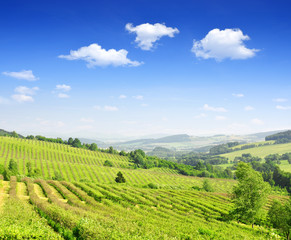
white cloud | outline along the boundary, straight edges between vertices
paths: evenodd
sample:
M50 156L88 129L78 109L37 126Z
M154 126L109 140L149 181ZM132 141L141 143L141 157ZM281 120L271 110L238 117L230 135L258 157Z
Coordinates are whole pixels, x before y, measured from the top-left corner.
M57 96L59 97L57 98L68 98L71 97L67 94L63 93L59 93Z
M34 102L34 100L32 96L30 95L35 95L36 93L39 89L38 87L29 88L24 86L19 86L14 89L14 90L16 94L12 95L11 98L20 103L27 102Z
M200 114L195 116L194 115L194 119L198 119L206 117L207 115L203 113Z
M118 108L114 106L104 106L104 110L107 111L118 111Z
M227 110L225 108L221 107L214 107L207 105L209 104L204 104L203 109L206 111L221 112L227 112Z
M174 34L178 34L179 32L178 28L173 28L165 26L165 24L155 23L157 24L151 24L147 23L135 26L135 28L131 23L127 23L125 27L128 32L132 33L136 33L137 37L136 35L135 41L142 50L151 50L154 46L153 44L157 41L163 36L174 37Z
M71 97L66 93L69 92L71 90L71 86L64 84L58 84L60 85L56 85L56 91L51 92L54 94L57 94L57 97L60 98L67 98Z
M143 107L148 107L149 105L144 103L140 105Z
M14 91L17 93L27 95L33 95L40 89L37 87L30 88L23 86L20 86L16 87Z
M138 96L133 96L134 99L139 100L143 100L145 98L141 95L136 95Z
M128 97L125 95L120 95L119 98L122 99L126 99Z
M254 107L250 106L247 106L243 109L246 111L250 111L254 110Z
M276 98L278 99L273 99L274 102L287 102L288 100L284 98Z
M95 121L93 119L89 118L81 118L80 121L86 123L92 123Z
M262 125L265 123L263 121L257 118L253 119L252 118L251 122L256 125Z
M194 40L193 43L192 52L195 53L196 57L206 59L214 58L218 61L228 58L233 60L236 59L245 59L249 58L254 57L256 52L260 50L254 49L249 49L245 47L243 41L251 39L248 36L243 34L243 32L239 29L227 29L223 30L217 29L212 29L203 39L198 41Z
M216 115L215 120L220 121L222 121L228 119L224 116L217 116Z
M109 106L107 105L103 107L97 105L93 107L95 110L111 111L118 111L118 108L114 106Z
M232 96L239 98L245 97L244 96L244 94L240 93L233 93Z
M63 58L69 60L83 60L87 63L87 67L103 66L103 67L111 65L116 66L138 66L142 64L141 62L136 61L132 61L126 57L128 53L125 49L118 50L112 49L106 50L104 49L99 45L95 43L88 46L86 46L82 47L77 50L71 50L69 55L60 55L59 58Z
M34 102L34 99L30 96L23 94L16 94L12 95L12 98L16 101L20 103L27 102Z
M23 70L19 72L2 72L2 74L8 76L18 79L30 81L35 81L39 79L39 78L36 77L31 70Z
M60 85L56 85L56 90L57 90L65 92L69 92L71 90L71 86L64 84Z
M291 106L284 106L278 105L277 104L276 109L283 110L291 110Z

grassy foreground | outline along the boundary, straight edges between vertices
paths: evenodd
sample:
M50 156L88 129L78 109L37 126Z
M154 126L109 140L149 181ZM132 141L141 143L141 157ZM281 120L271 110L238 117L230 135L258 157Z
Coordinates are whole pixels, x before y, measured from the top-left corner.
M0 239L97 239L276 239L277 235L268 230L261 227L252 228L250 226L233 222L225 222L220 220L221 216L227 213L232 206L228 197L224 194L200 192L195 190L146 189L122 184L76 183L39 180L33 180L26 178L24 183L2 182L0 189L1 194L5 193L0 210L1 226Z

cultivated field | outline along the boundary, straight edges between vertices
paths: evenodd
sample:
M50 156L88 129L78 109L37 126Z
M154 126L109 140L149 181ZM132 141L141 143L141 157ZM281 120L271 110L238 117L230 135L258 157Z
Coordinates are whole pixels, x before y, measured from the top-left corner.
M10 236L20 239L24 238L45 239L166 239L274 239L276 235L265 229L257 226L253 229L249 226L233 222L225 222L220 220L221 216L226 215L232 205L228 197L223 194L201 192L193 190L148 189L118 184L82 183L75 183L40 180L24 179L25 184L21 183L16 183L14 177L10 181L0 185L0 191L10 193L3 199L4 203L1 207L0 216L1 221L0 234L1 239Z
M202 188L203 178L191 177L176 174L175 170L160 168L148 169L133 169L127 168L132 164L127 157L111 154L75 148L65 145L38 141L4 137L0 137L0 164L7 166L10 159L14 159L18 162L19 173L24 176L27 172L26 163L31 161L32 167L41 169L41 178L46 179L53 179L55 172L59 172L64 180L69 181L85 181L103 183L114 183L117 172L121 171L125 177L128 185L143 186L152 183L164 188L175 189L189 189L196 185ZM235 183L235 180L219 179L209 179L217 192L228 192ZM102 166L106 160L110 160L115 166L111 167Z

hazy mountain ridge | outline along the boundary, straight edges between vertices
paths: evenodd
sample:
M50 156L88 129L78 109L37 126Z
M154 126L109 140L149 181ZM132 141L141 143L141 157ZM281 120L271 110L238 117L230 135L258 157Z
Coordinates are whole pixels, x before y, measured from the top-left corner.
M104 148L108 148L110 145L119 150L130 151L136 149L141 149L147 152L151 151L158 147L166 148L172 151L183 151L187 152L194 151L200 152L208 149L213 146L233 141L237 141L241 143L248 143L255 142L264 141L265 137L282 131L284 130L279 130L275 131L272 131L255 133L246 135L226 135L200 136L192 136L185 134L172 135L164 137L158 138L153 138L139 139L127 141L113 142L99 141L92 139L79 138L83 143L91 143L95 142L99 147Z

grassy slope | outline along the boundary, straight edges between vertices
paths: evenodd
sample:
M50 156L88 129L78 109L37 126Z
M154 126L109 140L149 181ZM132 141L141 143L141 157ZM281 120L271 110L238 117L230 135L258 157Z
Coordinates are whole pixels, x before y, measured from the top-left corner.
M145 169L133 169L125 168L131 165L128 158L110 154L98 152L93 152L88 150L73 148L69 146L65 145L29 140L18 139L6 137L0 137L0 164L7 165L11 158L15 159L18 163L19 171L23 176L27 172L26 167L26 163L30 161L34 167L41 169L41 177L45 179L50 179L54 176L54 172L57 171L61 173L65 181L77 181L84 180L102 183L114 183L118 171L122 171L127 181L127 185L142 186L150 183L154 183L162 187L170 189L190 189L193 185L201 187L204 179L195 177L189 177L177 174L176 171L169 169L156 168L147 170ZM209 179L217 192L226 192L235 184L235 180L217 179ZM109 160L113 163L114 167L103 167L104 160Z
M154 169L146 170L121 168L130 164L127 158L113 155L73 148L64 145L27 140L7 138L0 138L0 163L7 164L10 158L14 158L18 162L20 174L26 172L25 163L29 161L42 169L43 178L48 179L52 176L55 170L60 172L67 181L77 181L87 179L87 183L82 183L90 197L77 186L78 194L74 191L69 195L60 188L56 189L50 185L51 193L44 192L38 184L33 184L33 188L39 200L44 202L38 207L43 207L42 211L53 221L52 225L59 224L64 229L72 233L75 226L80 228L80 234L84 234L84 239L90 239L90 234L99 239L271 239L267 229L257 227L253 229L249 226L232 222L225 222L218 220L221 215L228 212L232 205L226 194L236 182L232 180L220 179L210 179L216 193L208 193L196 191L190 188L194 185L201 187L204 179L179 175L174 171L167 169ZM36 213L36 209L29 204L28 199L32 196L24 183L17 183L17 201L11 201L7 194L2 199L2 206L0 210L0 218L8 220L2 222L2 235L18 233L19 235L32 234L32 228L37 227L42 231L46 231L54 238L60 238L62 233L55 235L48 226L44 219L40 220ZM116 184L114 179L118 171L122 171L128 183L122 184ZM160 185L161 189L150 189L141 187L150 182ZM8 192L10 182L3 182L0 186L0 193ZM114 164L113 168L103 167L103 162L109 158ZM19 214L11 214L19 211L23 218L20 225ZM67 200L63 200L63 196L57 192L61 191ZM7 222L13 222L13 230ZM98 196L98 201L93 200L93 196ZM38 234L42 232L34 232Z
M253 155L253 156L257 156L263 158L268 155L271 154L277 154L275 153L281 154L289 152L291 152L291 143L288 143L284 144L278 144L263 146L247 149L237 151L219 155L225 157L232 161L236 156L240 156L245 153L249 153ZM291 165L286 161L282 161L282 163L280 166L281 169L285 171L291 172ZM226 164L220 166L224 167L232 165L230 164Z
M235 222L224 222L218 220L221 215L228 212L232 205L229 199L223 195L214 193L205 193L192 190L160 190L147 189L119 184L83 184L87 189L101 197L100 201L96 201L79 188L77 187L78 194L86 195L82 202L77 195L58 183L62 188L58 188L69 201L65 203L60 195L56 195L56 188L49 194L48 198L56 197L52 204L46 200L40 207L45 206L42 210L54 223L69 231L77 226L84 239L272 239L271 232L259 226L252 229L250 225L239 224ZM17 236L27 236L36 235L37 240L41 234L49 239L61 239L61 234L54 233L46 223L46 219L41 219L37 216L35 211L26 199L27 192L22 183L18 183L17 190L18 201L7 197L4 207L4 212L0 213L1 219L6 219L1 224L0 238L8 235ZM41 197L44 193L37 193L37 197ZM6 182L6 187L10 182Z

